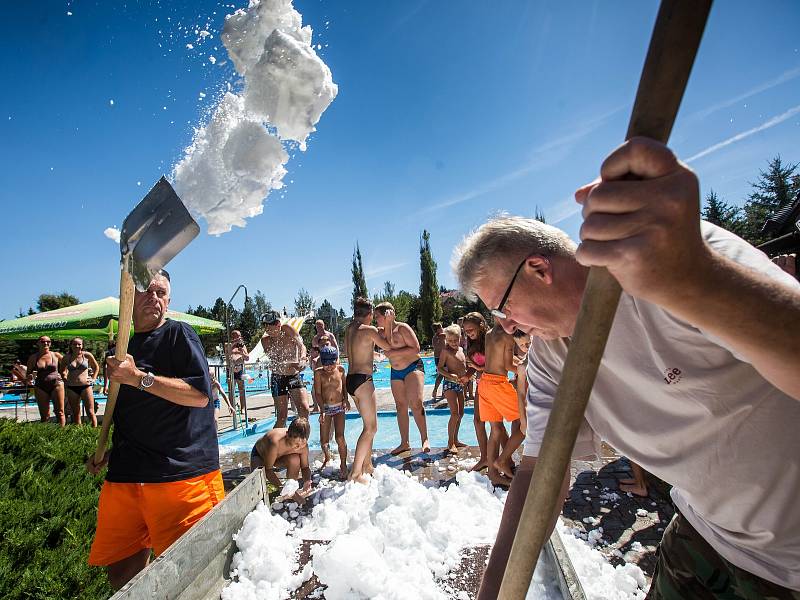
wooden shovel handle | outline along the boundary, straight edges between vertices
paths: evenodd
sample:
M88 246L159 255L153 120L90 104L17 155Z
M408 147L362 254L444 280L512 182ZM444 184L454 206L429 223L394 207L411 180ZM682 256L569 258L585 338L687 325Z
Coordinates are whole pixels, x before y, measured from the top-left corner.
M552 516L560 499L559 494L617 307L621 291L618 283L605 268L592 267L589 273L578 318L556 395L500 589L499 598L503 600L516 600L525 598L541 550L547 540ZM641 77L626 137L644 136L664 142L668 140L691 70L711 6L711 0L662 0Z
M133 279L130 273L130 261L129 257L123 257L120 280L120 292L118 330L115 358L121 361L127 357L127 352L130 336L135 287ZM99 464L102 460L106 449L109 433L113 418L113 414L120 386L118 382L111 382L104 411L102 426L95 454L94 463Z

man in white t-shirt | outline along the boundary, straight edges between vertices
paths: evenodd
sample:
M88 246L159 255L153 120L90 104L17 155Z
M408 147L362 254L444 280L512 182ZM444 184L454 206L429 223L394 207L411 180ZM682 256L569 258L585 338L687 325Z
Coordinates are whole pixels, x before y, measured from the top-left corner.
M599 179L575 192L584 217L579 248L559 229L530 219L503 217L489 221L467 237L456 253L455 269L464 290L478 295L508 332L520 329L534 336L529 354L527 413L528 423L525 453L506 501L503 518L478 597L496 597L577 316L589 266L606 266L624 289L586 413L585 433L579 441L585 446L601 438L674 487L671 495L679 512L665 532L649 598L800 598L800 378L797 367L800 354L800 285L757 250L733 234L699 220L698 178L663 145L640 137L623 144L604 161Z

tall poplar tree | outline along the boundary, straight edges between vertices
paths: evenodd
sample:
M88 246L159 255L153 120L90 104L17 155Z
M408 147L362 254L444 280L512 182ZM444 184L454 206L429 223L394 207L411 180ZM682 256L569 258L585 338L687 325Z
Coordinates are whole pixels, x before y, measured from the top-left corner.
M417 333L420 340L426 342L430 339L433 322L441 320L442 310L439 287L436 274L437 266L430 249L430 233L424 229L420 241L420 262L421 278L419 298L419 325Z
M369 298L363 268L362 259L358 242L356 248L353 254L351 274L352 272L353 292L351 306L353 309L355 305L355 301L358 297Z

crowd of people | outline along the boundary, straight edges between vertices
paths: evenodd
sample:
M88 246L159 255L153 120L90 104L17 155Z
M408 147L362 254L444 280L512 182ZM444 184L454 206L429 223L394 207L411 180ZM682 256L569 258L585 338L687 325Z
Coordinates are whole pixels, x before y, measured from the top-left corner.
M665 532L648 598L800 598L800 514L795 497L800 486L800 382L796 367L800 349L800 283L788 273L789 261L777 264L736 236L699 219L698 178L661 143L634 138L612 152L602 165L599 178L575 192L584 212L579 245L557 228L529 218L497 216L470 233L456 251L453 268L463 290L480 298L494 316L491 327L481 313L469 313L452 325L435 324L432 337L437 376L432 395L442 394L450 410L447 451L459 452L459 432L466 402L474 395L474 425L481 455L475 469L485 469L493 484L509 486L502 521L481 583L480 599L496 598L573 334L590 267L605 267L624 289L572 456L594 456L603 440L633 460L633 478L620 484L633 494L647 495L646 472L668 482L677 512ZM223 499L213 402L226 395L210 373L200 340L189 326L164 318L172 289L165 271L134 297L134 330L126 360L104 357L107 377L122 384L115 414L113 445L102 461L86 461L93 474L109 465L100 497L97 529L89 563L107 566L111 583L117 589ZM393 454L411 451L409 410L424 452L431 450L423 401L425 376L418 337L407 323L397 322L392 304L359 298L342 344L348 367L341 365L339 340L318 321L309 353L300 335L274 311L263 315L261 345L272 370L270 388L275 404L276 426L253 445L250 464L280 488L279 469L301 483L292 496L301 503L313 493L308 448L311 414L319 415L324 464L332 460L331 442L337 443L340 477L365 484L373 470L372 445L378 427L373 366L379 351L389 359L400 441ZM49 418L50 403L63 426L65 400L79 416L81 403L94 424L91 385L101 366L76 338L65 355L51 351L51 340L44 335L26 365L15 365L15 376L34 385L43 419ZM364 423L350 463L344 430L351 401ZM226 351L236 381L250 355L238 331ZM314 373L310 397L301 374L308 364ZM289 422L290 402L297 416Z

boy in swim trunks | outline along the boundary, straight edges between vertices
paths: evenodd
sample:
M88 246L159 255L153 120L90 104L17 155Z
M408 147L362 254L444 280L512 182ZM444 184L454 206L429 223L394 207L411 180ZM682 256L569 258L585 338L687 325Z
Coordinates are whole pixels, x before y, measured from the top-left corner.
M516 370L513 357L515 343L512 336L504 331L501 327L495 326L486 333L485 342L486 361L484 371L478 383L478 392L480 403L481 420L490 423L491 430L487 447L489 475L491 481L496 484L510 485L514 470L513 453L521 444L524 439L524 435L520 428L520 415L517 392L508 379L508 372ZM503 446L503 451L499 455L499 448L506 433L504 421L511 421L511 434Z
M458 433L461 421L464 414L465 398L461 378L465 376L467 372L466 358L463 349L460 344L461 330L457 324L453 324L443 330L445 338L445 344L441 351L437 365L437 372L443 379L443 392L450 410L450 417L448 423L448 453L455 454L458 448L466 445L458 440Z
M309 465L308 440L310 433L310 427L307 417L297 417L290 424L288 428L275 428L269 431L256 442L252 449L250 458L251 470L261 467L265 470L266 479L274 486L281 490L283 484L276 474L276 469L287 469L287 479L299 479L303 485L299 488L292 499L302 505L311 493L312 478Z
M351 473L348 479L363 482L367 481L366 475L372 474L374 468L371 457L373 440L377 430L377 422L376 399L373 375L376 345L383 349L390 347L375 327L371 325L374 313L372 302L368 299L360 297L354 301L354 313L345 335L345 347L348 359L348 370L346 378L346 388L348 393L354 400L363 422L363 428L356 445Z
M344 433L345 425L345 414L350 408L349 398L345 386L345 372L343 367L338 364L338 350L332 346L322 346L319 351L319 361L321 365L314 370L314 393L321 407L320 418L320 441L324 456L322 469L330 459L329 443L331 424L333 424L340 460L340 474L342 478L346 478L348 474L347 467L347 447Z

